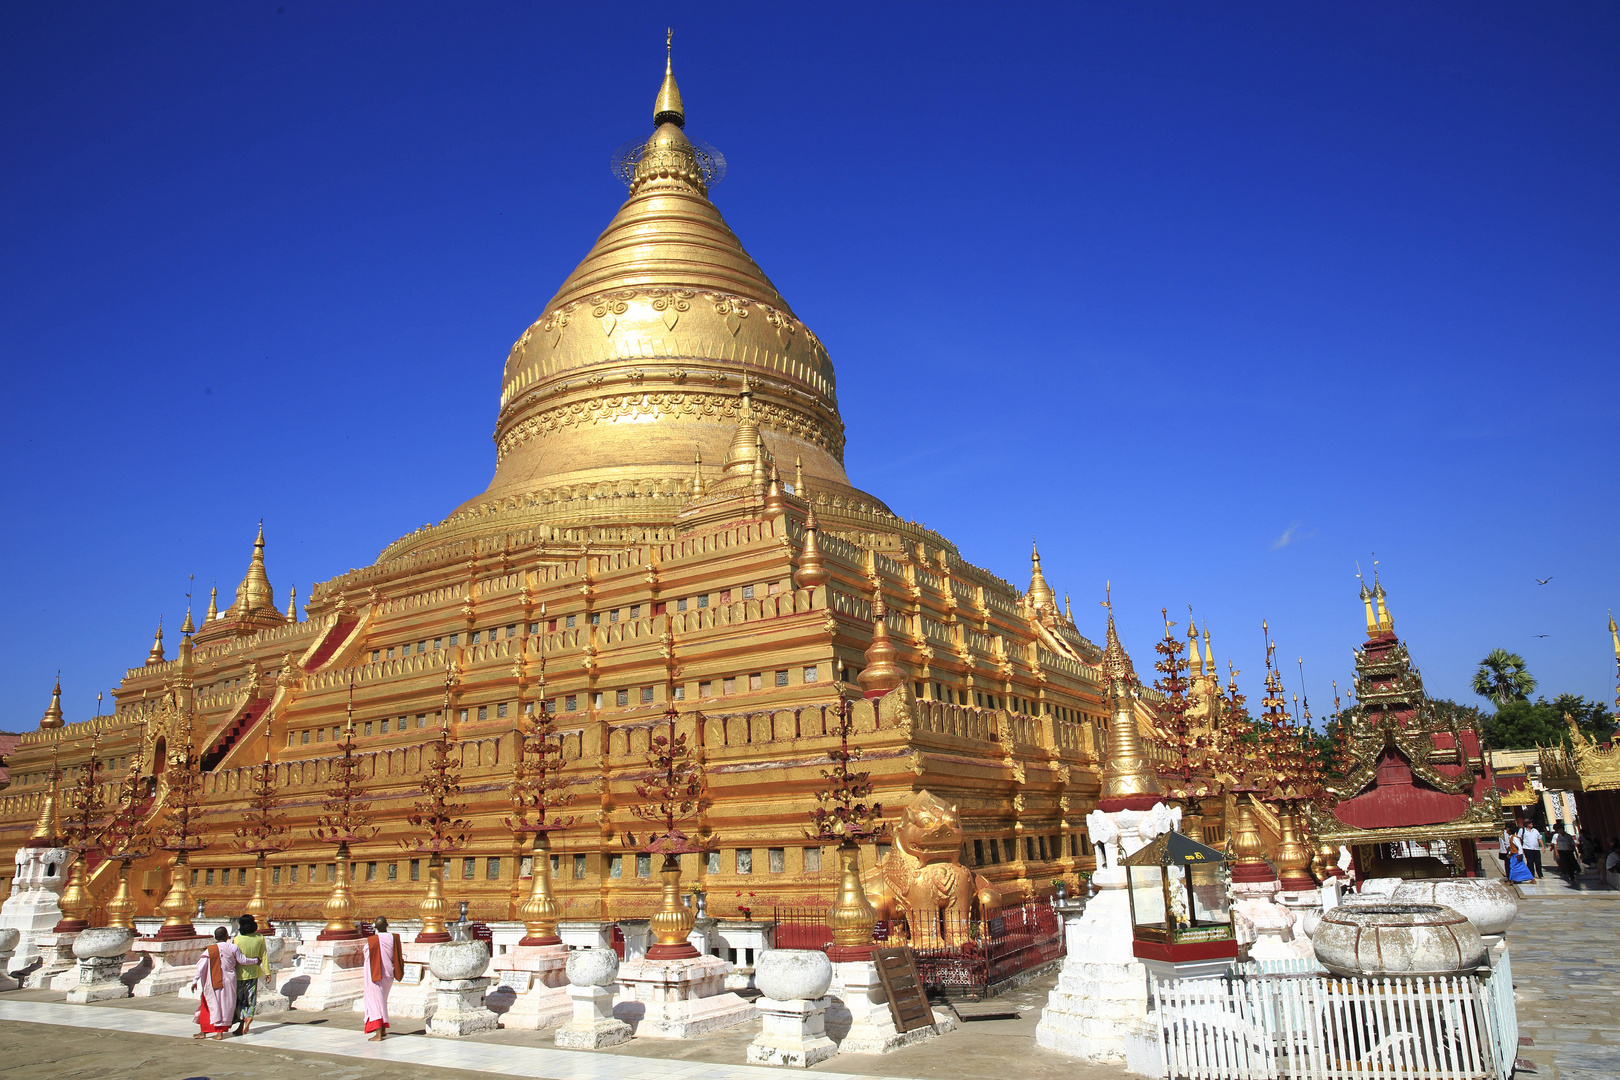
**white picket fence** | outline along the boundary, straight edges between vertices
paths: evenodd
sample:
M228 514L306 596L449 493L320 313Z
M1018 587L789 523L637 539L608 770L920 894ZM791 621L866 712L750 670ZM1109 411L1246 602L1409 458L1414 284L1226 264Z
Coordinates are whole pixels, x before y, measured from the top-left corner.
M1437 1080L1505 1080L1512 1075L1518 1039L1510 973L1504 956L1501 966L1488 975L1377 980L1341 979L1322 972L1310 961L1244 965L1232 978L1150 981L1151 1001L1158 1015L1165 1076L1177 1080L1366 1080L1373 1078L1433 1078Z

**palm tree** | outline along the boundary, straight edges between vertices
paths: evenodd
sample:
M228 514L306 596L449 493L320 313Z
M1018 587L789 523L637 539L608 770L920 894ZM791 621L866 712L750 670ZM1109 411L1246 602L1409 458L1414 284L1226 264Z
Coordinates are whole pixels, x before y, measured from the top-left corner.
M1537 680L1527 672L1523 656L1498 648L1491 651L1481 662L1472 682L1472 692L1496 702L1498 709L1515 700L1525 700L1536 689Z

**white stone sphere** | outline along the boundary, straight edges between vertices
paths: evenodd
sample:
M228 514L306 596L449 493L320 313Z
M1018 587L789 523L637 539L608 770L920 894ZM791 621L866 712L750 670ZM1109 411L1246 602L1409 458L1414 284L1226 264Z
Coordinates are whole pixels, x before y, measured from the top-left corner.
M1383 977L1447 975L1472 971L1485 963L1486 950L1479 932L1462 914L1441 905L1387 902L1364 902L1335 908L1324 914L1311 941L1318 961L1336 975L1356 977Z
M119 957L127 952L134 938L134 931L127 928L107 927L85 929L78 934L73 944L73 954L79 959Z
M482 976L488 965L490 954L484 942L476 940L436 944L432 947L429 954L429 968L437 979L448 981L472 979Z
M1501 935L1515 920L1519 910L1518 900L1513 890L1500 880L1481 878L1441 878L1403 881L1389 897L1395 902L1437 904L1454 909L1466 917L1481 934Z
M755 966L755 984L762 994L776 1000L816 999L826 995L832 979L832 965L825 952L817 950L766 950L757 955Z
M612 949L590 948L570 951L566 961L566 971L570 984L577 986L607 986L615 982L619 969L619 958Z

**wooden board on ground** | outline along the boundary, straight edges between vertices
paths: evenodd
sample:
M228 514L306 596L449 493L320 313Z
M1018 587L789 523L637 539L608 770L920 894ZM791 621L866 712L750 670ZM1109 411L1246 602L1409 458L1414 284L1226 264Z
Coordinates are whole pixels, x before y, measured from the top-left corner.
M903 1033L933 1024L934 1020L924 988L918 975L912 951L906 948L876 950L873 954L880 980L886 992L893 1021L898 1032Z

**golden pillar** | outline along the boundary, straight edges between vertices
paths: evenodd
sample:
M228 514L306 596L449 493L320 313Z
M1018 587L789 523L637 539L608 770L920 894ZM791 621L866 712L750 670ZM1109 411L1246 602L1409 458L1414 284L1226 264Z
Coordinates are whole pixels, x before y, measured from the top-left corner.
M446 918L450 906L443 893L443 871L444 861L442 855L436 852L429 858L427 891L417 907L423 927L415 940L419 943L440 943L449 941L451 937L446 928Z
M126 858L120 861L117 888L113 897L107 904L108 927L133 929L133 918L136 908L135 902L130 892L128 880L132 861Z
M253 894L245 907L245 913L252 915L261 928L269 926L270 907L266 894L267 878L266 856L261 852L255 858Z
M1276 857L1278 876L1283 888L1290 890L1303 890L1314 888L1317 884L1308 869L1311 859L1311 851L1298 838L1297 812L1285 808L1278 816L1281 836Z
M1231 836L1232 860L1232 876L1234 882L1259 882L1275 880L1276 873L1265 858L1266 848L1246 792L1236 792L1235 805L1237 820Z
M76 933L85 929L88 925L87 916L93 905L92 900L84 886L84 856L81 852L72 864L66 886L59 899L59 907L64 915L53 928L53 933Z
M157 910L166 917L156 936L161 940L198 936L191 922L193 905L189 892L187 851L181 850L176 853L171 870L170 888Z
M328 919L325 929L317 936L317 940L342 940L359 938L359 933L354 924L354 904L349 885L349 854L347 842L338 846L335 868L335 879L331 894L322 907L322 914Z
M518 944L528 946L547 946L561 944L556 932L556 921L562 909L553 896L550 881L549 839L544 831L535 834L531 864L531 895L518 909L519 918L525 923L525 936Z
M873 945L873 930L876 919L876 913L864 892L859 867L859 847L853 839L845 838L837 848L840 867L840 886L837 902L829 909L826 921L832 933L834 947L869 951Z
M650 926L654 936L654 943L646 953L648 960L693 958L700 955L687 939L695 923L695 912L680 903L680 884L681 872L678 854L665 854L659 873L662 884L662 906L650 919Z

